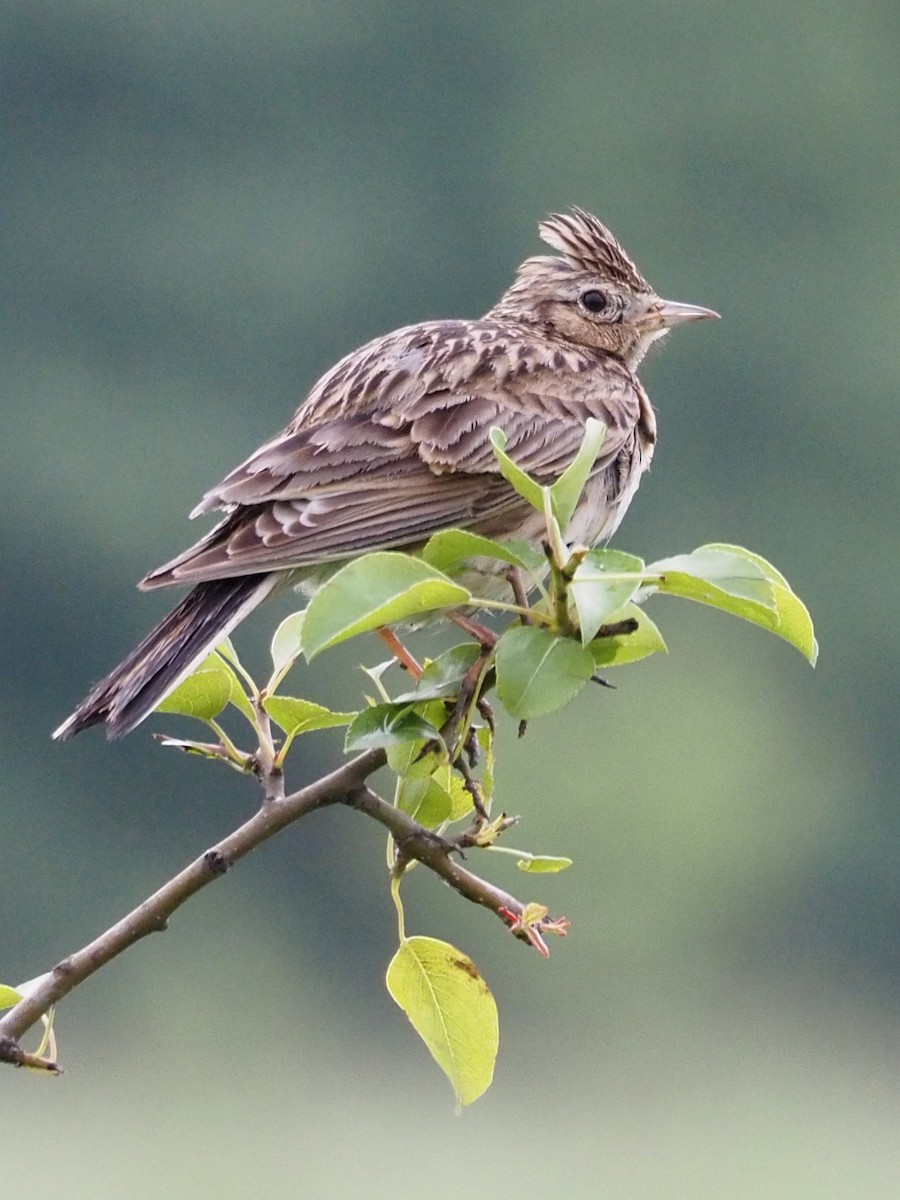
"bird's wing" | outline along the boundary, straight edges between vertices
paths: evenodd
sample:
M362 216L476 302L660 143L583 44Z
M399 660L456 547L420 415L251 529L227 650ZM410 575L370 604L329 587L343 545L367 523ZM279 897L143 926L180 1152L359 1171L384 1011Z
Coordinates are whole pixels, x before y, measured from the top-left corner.
M645 399L637 379L618 360L554 342L491 321L430 323L395 332L355 351L322 378L285 431L265 445L207 494L196 513L224 508L229 514L208 536L143 581L149 587L297 567L345 558L367 551L420 545L437 530L461 525L501 536L514 530L528 509L502 477L488 437L493 426L507 434L507 452L522 468L540 479L555 479L577 454L589 416L603 420L608 430L594 474L610 467L623 449L633 446ZM616 500L613 470L610 502Z

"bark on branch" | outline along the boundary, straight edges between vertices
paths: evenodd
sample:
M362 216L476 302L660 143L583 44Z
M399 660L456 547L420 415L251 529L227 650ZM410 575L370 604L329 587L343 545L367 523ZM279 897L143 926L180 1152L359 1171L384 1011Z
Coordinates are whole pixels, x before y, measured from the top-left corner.
M384 751L371 749L301 790L282 798L264 780L266 796L258 813L211 847L110 928L28 985L24 998L0 1017L0 1062L57 1071L57 1064L24 1052L18 1039L44 1016L52 1006L106 964L147 935L165 929L170 916L192 896L225 873L235 863L283 829L320 808L342 803L376 820L389 831L397 844L399 864L415 859L440 876L462 896L493 911L523 940L535 942L514 925L525 909L523 903L464 868L452 855L473 844L467 833L450 840L439 837L367 787L368 778L386 763Z
M21 1002L0 1017L0 1061L12 1061L19 1066L17 1039L40 1020L50 1007L111 960L148 934L165 929L169 917L194 894L226 872L230 866L287 826L320 808L344 801L364 784L367 778L385 763L383 751L375 750L362 754L305 788L280 801L266 800L256 814L196 859L124 917L87 945L61 961L50 971L34 982Z

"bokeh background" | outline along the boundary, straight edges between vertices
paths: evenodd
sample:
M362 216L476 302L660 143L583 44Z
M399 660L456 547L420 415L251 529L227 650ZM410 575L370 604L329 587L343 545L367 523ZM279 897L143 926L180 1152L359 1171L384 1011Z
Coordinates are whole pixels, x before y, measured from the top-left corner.
M485 311L537 243L536 220L574 202L607 220L663 295L716 307L726 319L680 332L642 370L661 419L659 454L616 544L650 559L718 539L745 544L774 560L813 610L823 651L815 673L786 645L722 615L661 598L656 609L672 654L619 674L617 693L594 690L520 742L503 726L501 804L523 815L519 844L576 858L572 871L534 884L499 859L494 878L570 917L574 929L544 963L421 871L407 889L409 927L449 939L475 956L498 998L503 1032L495 1087L457 1119L449 1088L381 986L396 941L380 833L347 811L323 813L264 848L65 1003L57 1019L67 1075L54 1083L7 1070L1 1078L6 1190L32 1197L389 1197L405 1186L430 1197L764 1198L895 1197L898 1193L898 864L897 392L900 12L895 0L465 1L18 0L0 10L3 569L0 980L27 980L105 927L256 805L252 783L158 748L145 729L116 747L91 734L60 748L47 735L85 690L162 614L170 597L134 593L132 582L197 534L184 518L201 493L283 423L319 373L356 344L402 323ZM325 703L346 704L359 691L358 646L297 678L296 689ZM340 740L323 735L294 756L297 785L336 761ZM261 611L237 640L246 660L259 665L280 610Z

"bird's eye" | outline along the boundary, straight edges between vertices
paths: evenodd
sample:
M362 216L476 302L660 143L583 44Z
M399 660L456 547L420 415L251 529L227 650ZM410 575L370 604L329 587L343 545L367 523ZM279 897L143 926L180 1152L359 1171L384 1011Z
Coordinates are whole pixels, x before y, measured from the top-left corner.
M581 294L580 298L580 302L583 308L589 312L595 314L599 313L605 309L608 303L606 294L596 289L590 289Z

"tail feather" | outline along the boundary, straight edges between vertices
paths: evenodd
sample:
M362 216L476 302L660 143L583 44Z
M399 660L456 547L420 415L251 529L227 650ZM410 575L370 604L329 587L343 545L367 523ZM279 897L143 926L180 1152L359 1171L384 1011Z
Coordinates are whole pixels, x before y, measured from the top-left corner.
M65 740L94 725L104 723L109 740L118 740L139 725L216 645L254 608L267 597L279 581L279 576L258 574L199 583L143 640L130 655L92 689L75 711L53 734L54 739Z

